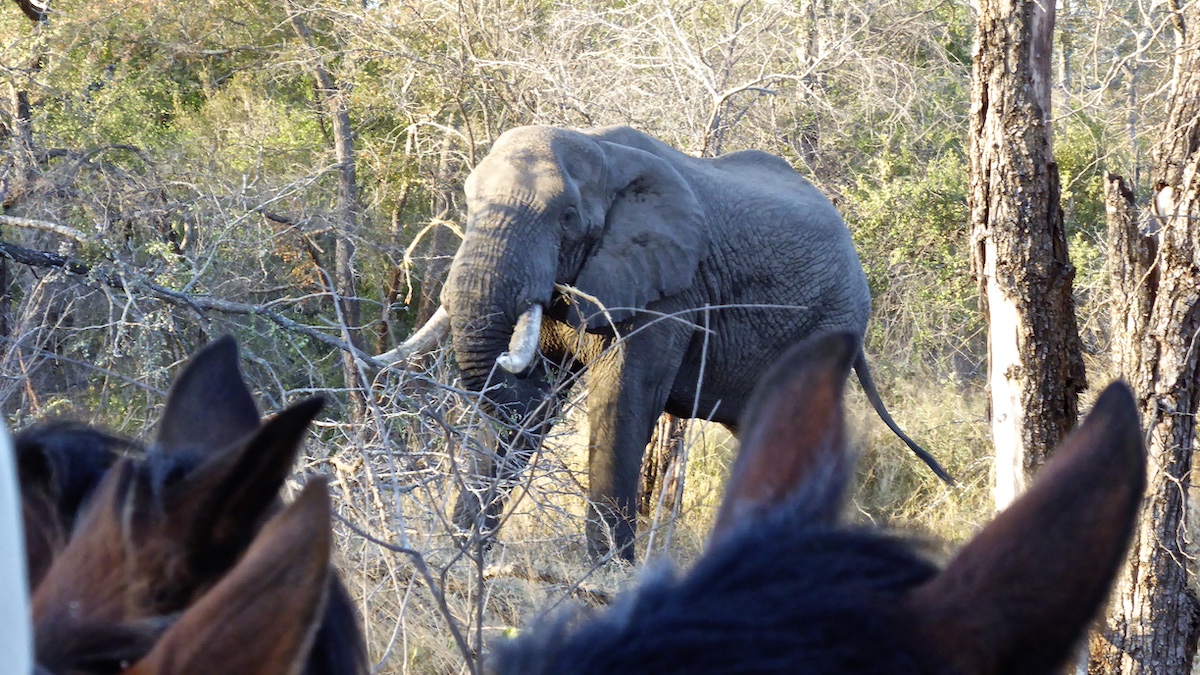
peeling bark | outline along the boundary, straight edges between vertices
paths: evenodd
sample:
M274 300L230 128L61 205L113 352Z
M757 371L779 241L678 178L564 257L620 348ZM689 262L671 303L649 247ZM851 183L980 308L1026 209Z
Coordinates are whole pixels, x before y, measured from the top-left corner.
M671 514L677 506L676 494L683 491L679 484L682 480L678 467L683 444L686 439L687 420L665 413L659 418L643 461L638 501L638 515L645 517L653 517L658 509L660 500L663 514Z
M1024 490L1031 477L1062 437L1074 426L1078 412L1078 395L1086 383L1072 294L1074 270L1068 258L1057 167L1051 155L1049 116L1050 48L1054 23L1054 5L1030 0L986 0L981 3L973 75L974 88L971 121L970 207L973 267L980 284L981 303L989 321L989 375L993 437L997 451L995 496L1000 508Z
M1130 195L1118 197L1120 178L1110 177L1108 208L1113 292L1113 360L1120 374L1130 381L1138 397L1147 433L1150 462L1147 491L1138 532L1112 598L1104 631L1091 641L1089 673L1120 674L1190 675L1200 632L1200 601L1188 584L1190 561L1186 550L1187 502L1196 437L1196 415L1200 398L1200 229L1194 225L1200 214L1200 42L1192 32L1176 60L1172 100L1155 161L1156 169L1148 232L1139 230ZM1183 24L1197 25L1200 9L1193 4L1177 26L1183 43Z

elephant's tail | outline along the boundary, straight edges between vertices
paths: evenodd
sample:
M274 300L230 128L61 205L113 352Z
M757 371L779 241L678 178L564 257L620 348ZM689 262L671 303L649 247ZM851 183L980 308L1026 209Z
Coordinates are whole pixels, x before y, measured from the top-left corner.
M930 453L925 450L909 437L905 433L894 420L884 405L876 387L864 353L860 347L854 362L854 369L861 385L868 399L879 416L895 435L899 437L939 478L949 485L955 485L956 481L940 464Z

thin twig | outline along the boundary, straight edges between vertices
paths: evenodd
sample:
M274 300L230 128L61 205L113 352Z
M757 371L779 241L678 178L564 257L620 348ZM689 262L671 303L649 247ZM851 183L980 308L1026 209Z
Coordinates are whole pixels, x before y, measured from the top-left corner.
M469 648L447 603L444 594L435 582L422 553L414 549L395 545L384 541L373 536L336 512L332 514L336 519L356 534L373 543L395 553L409 556L414 566L421 575L434 597L439 609L446 621L456 643L466 659L468 667L473 675L479 675L478 666L478 660Z

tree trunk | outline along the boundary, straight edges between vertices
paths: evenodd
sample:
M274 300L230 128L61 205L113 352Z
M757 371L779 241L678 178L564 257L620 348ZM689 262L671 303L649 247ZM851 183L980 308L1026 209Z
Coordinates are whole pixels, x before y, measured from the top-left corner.
M315 47L310 33L294 5L289 2L290 20L294 29L312 53L314 74L320 95L331 119L335 154L338 165L338 196L334 275L331 291L345 342L360 350L362 345L360 312L354 263L355 246L362 210L358 197L352 130L346 93L334 81ZM365 419L366 406L363 385L354 354L344 350L342 357L345 385L350 397L350 409L352 422Z
M676 508L676 495L681 492L678 483L684 479L680 474L678 465L683 444L685 440L688 421L663 412L658 421L643 461L641 481L638 504L638 514L645 517L652 517L655 513L661 496L663 514L670 514Z
M26 93L10 83L8 95L10 128L0 122L0 142L8 146L6 166L0 166L0 212L8 211L31 193L36 176L36 164L33 141L31 112ZM7 338L10 334L11 298L8 262L0 259L0 336Z
M449 229L440 223L449 218L452 209L454 189L450 182L456 172L452 161L453 135L447 132L443 140L430 208L433 220L427 257L427 265L422 280L414 326L423 326L440 306L441 290L458 242Z
M10 129L0 123L0 141L4 141L10 148L7 167L0 167L5 170L0 171L0 209L4 210L11 209L33 192L37 169L33 139L31 111L27 93L17 87L14 83L10 83L8 89L9 119L13 122ZM30 61L37 61L36 57Z
M1200 354L1196 349L1200 328L1200 247L1196 235L1200 211L1200 42L1193 31L1175 63L1172 100L1157 157L1150 235L1136 230L1136 220L1110 208L1110 250L1114 255L1114 362L1138 395L1147 432L1150 460L1147 493L1128 561L1114 592L1104 632L1092 638L1089 672L1111 674L1190 675L1200 628L1200 602L1188 585L1187 502L1196 435L1196 414L1200 396ZM1200 25L1200 9L1193 4L1186 18L1194 29Z
M992 432L996 451L996 504L1001 508L1023 491L1033 473L1076 421L1078 393L1086 384L1072 294L1074 271L1068 259L1057 168L1052 158L1049 127L1050 75L1054 6L1030 0L982 0L980 7L977 44L973 70L969 203L972 223L973 267L980 284L982 306L988 318Z
M405 278L404 261L392 263L379 322L377 325L375 353L380 354L388 351L398 338L393 319L393 309L398 301L401 287ZM393 247L400 248L403 226L403 213L406 207L412 184L407 180L400 192L400 196L392 210L390 234Z
M1142 233L1138 227L1134 195L1121 176L1109 174L1106 179L1106 192L1105 196L1108 230L1108 267L1111 295L1110 313L1111 331L1111 351L1114 373L1132 383L1139 379L1139 371L1148 359L1143 358L1147 328L1158 286L1158 272L1154 263L1157 252L1157 238Z
M7 211L32 192L37 169L33 137L32 116L27 93L10 81L8 94L10 129L0 122L0 142L9 141L12 147L8 157L9 166L0 168L0 212ZM12 299L8 261L0 259L0 337L10 337ZM34 0L16 0L19 6L28 19L36 24L46 22L48 5ZM33 72L40 70L42 59L41 54L34 54L29 58L28 71Z

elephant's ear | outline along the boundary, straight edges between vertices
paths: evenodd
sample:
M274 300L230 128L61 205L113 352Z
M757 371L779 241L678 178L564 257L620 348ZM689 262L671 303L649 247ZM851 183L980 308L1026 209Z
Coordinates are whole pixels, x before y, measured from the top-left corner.
M572 299L571 321L578 326L585 321L588 330L604 330L610 323L627 319L650 302L679 292L690 286L699 263L708 255L710 236L704 211L688 183L670 163L646 151L600 140L608 161L608 181L613 201L607 212L603 234L577 276L574 286L604 306L599 308L590 298L577 296Z

